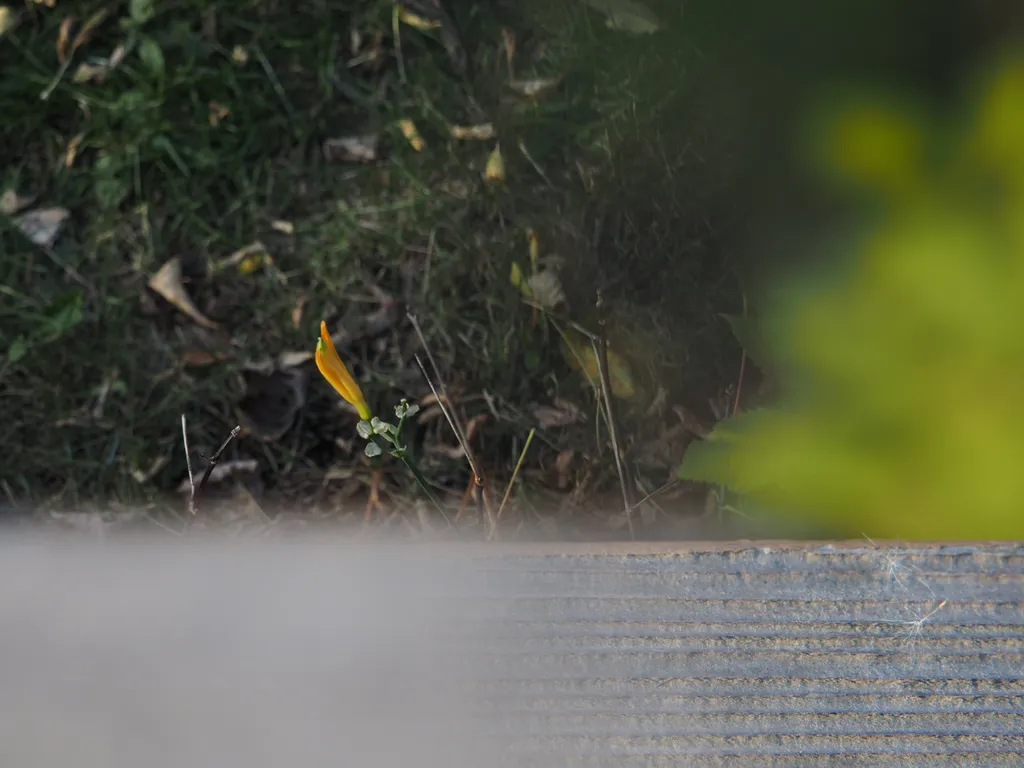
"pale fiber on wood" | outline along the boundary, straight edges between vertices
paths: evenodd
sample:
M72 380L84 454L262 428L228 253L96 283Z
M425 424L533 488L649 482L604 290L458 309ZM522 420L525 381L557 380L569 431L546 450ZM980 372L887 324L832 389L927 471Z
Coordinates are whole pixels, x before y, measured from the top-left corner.
M237 542L115 543L86 546L6 538L0 550L0 765L25 767L304 766L458 767L508 765L713 766L1021 766L1024 758L1024 547L1007 544L902 546L763 544L566 546L566 548L387 546L319 540Z

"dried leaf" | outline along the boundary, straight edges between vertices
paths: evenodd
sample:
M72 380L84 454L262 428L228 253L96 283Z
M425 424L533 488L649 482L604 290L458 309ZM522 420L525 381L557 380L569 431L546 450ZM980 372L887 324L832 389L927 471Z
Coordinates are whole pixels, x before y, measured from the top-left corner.
M514 79L509 81L509 87L521 95L531 98L535 98L542 93L555 87L561 82L562 76L552 78Z
M582 0L587 4L607 17L606 25L610 29L629 32L635 34L649 34L660 30L660 23L657 17L646 7L635 0Z
M513 71L513 66L516 49L516 37L515 33L512 29L503 27L502 33L503 46L510 77Z
M295 228L293 223L285 220L275 220L271 222L271 228L286 235L294 235Z
M18 21L18 16L9 6L0 6L0 38L15 27Z
M211 329L217 329L218 325L204 316L194 304L183 286L181 264L178 257L174 257L165 263L155 275L148 281L148 287L189 317L198 324Z
M575 456L575 451L571 450L566 450L559 453L555 460L556 486L561 490L565 490L571 485L571 466Z
M79 85L91 82L102 82L106 76L112 69L108 60L103 58L98 57L90 61L80 63L76 69L72 77L72 82Z
M70 37L74 22L74 18L69 16L63 20L60 27L56 44L56 54L58 62L62 64L66 61L68 53L68 46L70 42Z
M221 461L216 464L211 471L207 482L208 484L222 482L235 474L257 472L259 464L257 460L253 459L237 460ZM191 481L186 476L177 488L177 493L191 493Z
M208 105L209 110L208 121L212 127L216 127L219 122L230 114L229 108L215 101L211 101Z
M483 177L488 182L503 182L505 179L505 163L501 152L500 145L497 145L488 157Z
M66 209L57 207L36 209L14 217L14 222L22 232L35 244L44 247L52 247L69 213Z
M426 18L415 13L405 6L399 5L397 11L399 20L405 24L420 30L429 30L442 27L440 21Z
M303 315L304 307L307 300L307 297L303 295L299 297L298 301L291 311L291 321L293 329L297 329L301 326Z
M69 141L65 149L65 155L64 162L66 168L71 168L77 156L78 148L84 138L85 133L79 133Z
M292 368L297 367L313 359L314 354L307 350L299 350L297 351L286 351L280 354L278 360L278 364L280 368Z
M28 196L21 196L13 189L7 189L0 198L0 214L10 216L24 209L34 201L34 197Z
M136 482L141 485L147 483L161 471L170 461L167 455L158 457L151 461L149 467L144 470L134 467L131 470L131 475Z
M524 293L533 298L542 308L552 309L565 300L565 295L558 276L553 270L546 269L532 275L526 280Z
M579 407L568 401L557 397L550 406L538 405L531 410L540 428L547 428L565 426L581 422L587 419Z
M496 132L492 123L482 123L482 124L466 126L449 126L450 133L453 138L461 140L489 140L495 138Z
M96 31L110 13L110 9L106 7L98 10L91 15L83 25L71 44L68 55L74 55L78 48L88 43Z
M324 141L322 148L325 159L329 162L353 162L370 163L375 162L378 156L379 137L376 133L367 135L331 138Z
M667 401L667 390L659 384L657 390L656 394L651 403L648 407L646 413L647 417L653 417L659 415L664 411Z
M115 48L111 54L108 61L108 67L110 71L116 68L123 62L127 52L127 47L124 43L120 43Z
M237 250L224 259L213 265L213 272L220 272L231 267L236 267L241 274L246 275L251 274L259 269L272 264L273 260L264 245L259 241L255 241Z
M413 121L408 119L400 119L398 124L402 133L416 151L423 151L425 144L420 136L416 127Z
M211 365L224 359L223 357L215 355L205 350L199 349L188 349L182 355L180 360L182 367L188 368L191 367L203 367Z
M594 346L586 336L572 328L567 328L564 334L562 348L566 360L573 369L582 371L588 378L593 386L600 388L600 370ZM631 370L625 360L609 347L608 352L608 374L613 396L624 399L630 399L635 392Z

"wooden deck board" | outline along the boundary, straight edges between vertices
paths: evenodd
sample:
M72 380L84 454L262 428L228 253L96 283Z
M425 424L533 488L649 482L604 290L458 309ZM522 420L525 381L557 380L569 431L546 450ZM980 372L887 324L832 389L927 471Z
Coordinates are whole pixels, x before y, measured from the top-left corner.
M868 764L879 765L1024 765L1024 549L1010 544L867 547L863 542L843 545L747 544L707 547L617 549L507 556L489 572L501 573L507 616L524 622L494 663L506 679L495 687L496 708L514 712L509 728L517 734L529 733L530 753L612 765L764 765Z
M375 546L322 541L190 546L6 544L0 555L0 765L155 766L199 765L420 766L540 765L679 766L1024 766L1024 546L1004 543L900 544L762 542L537 546Z

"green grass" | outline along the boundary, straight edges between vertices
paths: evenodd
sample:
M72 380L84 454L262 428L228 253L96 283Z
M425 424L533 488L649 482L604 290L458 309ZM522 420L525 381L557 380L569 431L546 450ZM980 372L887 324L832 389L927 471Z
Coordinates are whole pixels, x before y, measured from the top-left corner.
M466 417L495 410L473 443L496 482L505 483L534 422L531 407L564 396L591 416L584 425L541 430L523 469L524 499L561 450L577 451L576 479L591 476L586 492L599 495L618 487L608 449L594 431L592 392L566 363L553 327L535 321L508 278L512 259L527 263L525 230L536 228L545 254L560 256L568 304L561 314L594 328L594 290L602 288L612 308L611 337L632 363L641 395L621 409L636 472L649 490L671 477L671 463L646 463L639 448L659 435L676 417L644 414L660 385L672 403L702 404L736 376L739 354L717 312L738 310L741 295L722 247L733 221L729 137L709 86L692 68L699 57L673 34L672 3L659 10L670 32L640 39L603 29L601 17L576 1L532 6L461 3L448 8L465 44L469 69L460 74L435 32L402 27L400 68L389 3L164 2L105 5L84 1L73 5L79 23L104 6L112 11L43 101L60 69L55 44L68 6L32 5L0 43L0 184L72 214L51 250L31 244L6 220L0 232L0 492L22 505L77 506L94 499L145 504L161 498L185 476L178 416L187 413L192 449L211 452L239 419L239 404L270 422L281 405L276 388L253 395L261 375L248 369L288 351L312 351L321 318L352 328L378 308L373 291L379 288L416 314ZM276 440L238 439L227 455L260 459L265 497L283 502L329 501L323 476L359 461L359 445L349 446L355 423L308 362L296 374L305 399L291 426ZM341 349L376 411L386 415L402 395L417 400L429 391L411 358L418 344L399 310L395 322ZM192 300L219 328L204 329L146 289L147 280L170 258L180 258ZM470 477L465 463L425 449L451 436L440 421L418 431L422 468L443 490L458 495ZM507 183L487 186L480 177L493 142L452 141L445 123L494 122L507 164ZM379 133L381 159L374 165L328 162L320 149L325 139ZM518 77L562 76L559 86L534 102L509 89L501 27L516 31ZM133 38L137 44L103 82L73 83L77 65ZM250 274L212 266L257 239L265 245L274 265ZM415 120L427 149L414 152L395 124L400 117ZM386 482L399 494L412 491L411 479L390 467ZM188 366L199 350L218 358L216 364ZM67 145L78 135L77 155L66 165ZM380 35L378 63L364 60Z

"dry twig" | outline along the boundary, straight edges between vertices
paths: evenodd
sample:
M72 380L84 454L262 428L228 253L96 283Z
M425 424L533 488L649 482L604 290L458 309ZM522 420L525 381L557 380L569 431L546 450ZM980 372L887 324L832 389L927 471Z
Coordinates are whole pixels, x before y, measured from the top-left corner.
M186 419L185 414L181 414L181 421L182 431L190 488L190 494L188 508L191 515L196 515L198 510L196 500L197 495L203 490L222 455L230 443L241 431L241 426L236 425L218 449L209 458L200 453L200 457L208 463L198 484L195 484L188 442Z
M605 308L601 292L598 291L596 305L598 312L599 333L597 355L602 397L608 419L610 436L618 474L628 527L631 539L636 539L632 515L633 503L619 444L617 424L608 371L608 346L606 328Z

